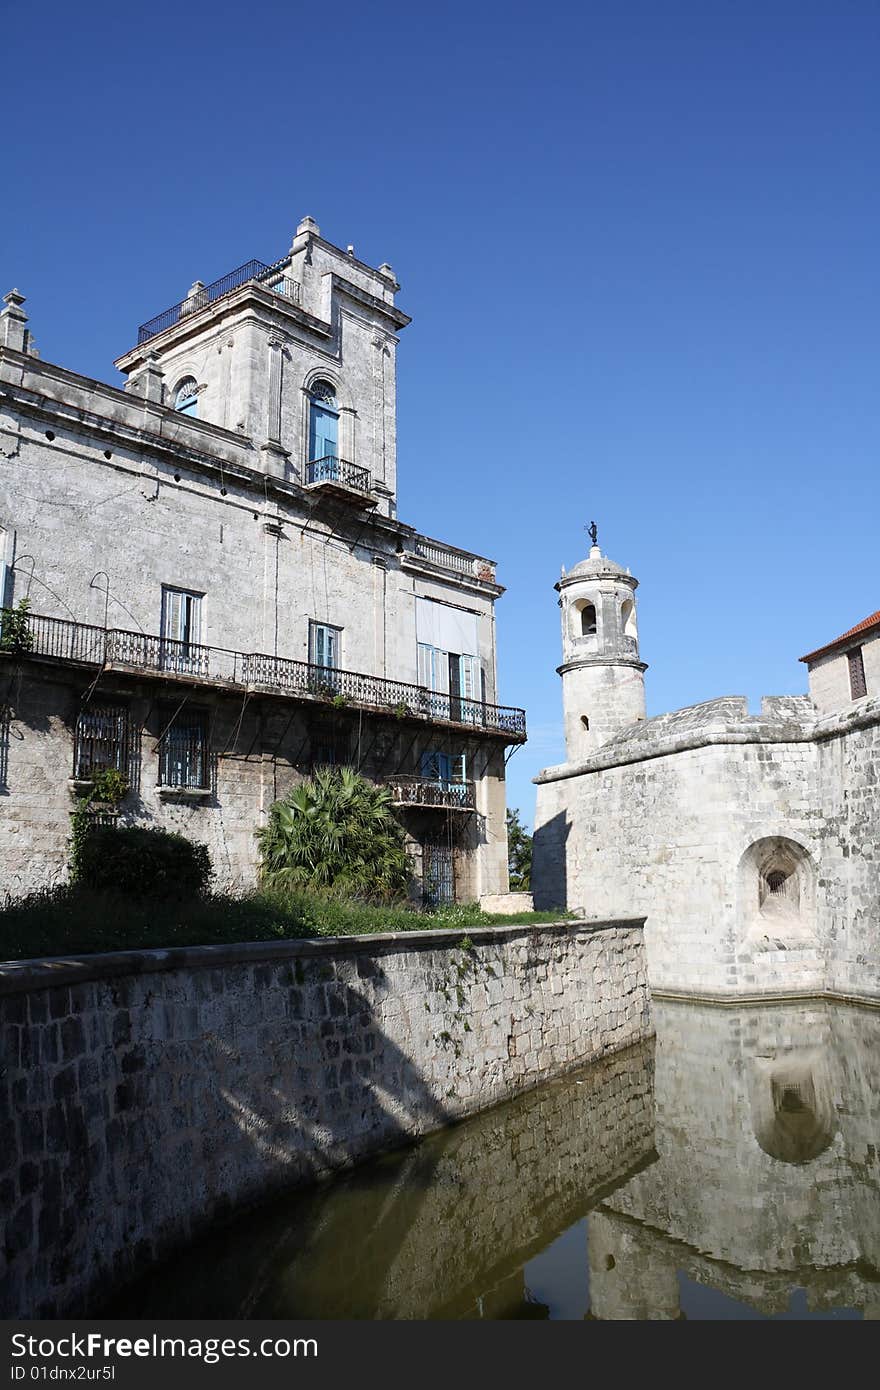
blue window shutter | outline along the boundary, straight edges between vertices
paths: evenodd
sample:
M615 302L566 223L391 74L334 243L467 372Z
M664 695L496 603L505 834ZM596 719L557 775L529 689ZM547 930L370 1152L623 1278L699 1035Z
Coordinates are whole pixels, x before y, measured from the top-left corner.
M336 415L313 402L310 409L310 427L309 454L310 460L314 460L337 455L338 429L338 419Z

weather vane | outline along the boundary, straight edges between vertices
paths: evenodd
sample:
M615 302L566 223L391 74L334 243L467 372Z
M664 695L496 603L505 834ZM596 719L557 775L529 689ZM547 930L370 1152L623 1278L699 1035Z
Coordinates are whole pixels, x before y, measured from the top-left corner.
M598 545L597 534L597 525L595 521L592 521L589 526L584 528L588 533L590 537L592 545L594 547Z

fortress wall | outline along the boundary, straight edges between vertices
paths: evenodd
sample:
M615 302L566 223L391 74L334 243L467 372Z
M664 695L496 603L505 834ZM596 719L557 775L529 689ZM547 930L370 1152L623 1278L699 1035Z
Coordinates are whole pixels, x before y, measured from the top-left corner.
M0 1151L0 1313L8 1317L85 1315L119 1285L230 1212L407 1142L651 1035L641 922L476 929L463 939L443 930L373 937L193 948L9 964L0 968L0 1126L11 1139Z

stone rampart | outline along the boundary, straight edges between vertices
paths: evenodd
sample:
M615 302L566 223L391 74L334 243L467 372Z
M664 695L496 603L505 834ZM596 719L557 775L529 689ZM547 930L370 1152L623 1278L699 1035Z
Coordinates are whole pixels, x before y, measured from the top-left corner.
M6 1137L0 1170L0 1206L5 1218L0 1309L8 1317L87 1314L115 1287L236 1208L345 1168L373 1153L393 1148L651 1035L641 920L473 930L467 939L437 931L375 937L122 953L67 961L25 962L0 966L0 1124Z

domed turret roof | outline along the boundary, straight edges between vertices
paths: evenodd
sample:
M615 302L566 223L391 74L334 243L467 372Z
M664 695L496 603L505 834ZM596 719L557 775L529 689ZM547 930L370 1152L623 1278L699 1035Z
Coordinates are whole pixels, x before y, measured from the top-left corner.
M607 557L603 555L598 545L594 545L591 549L588 557L578 563L569 571L563 571L560 581L561 585L579 579L610 577L621 577L628 580L633 579L629 571Z

